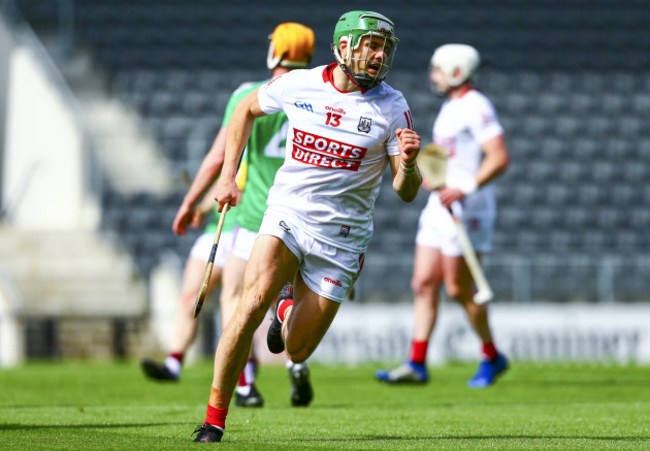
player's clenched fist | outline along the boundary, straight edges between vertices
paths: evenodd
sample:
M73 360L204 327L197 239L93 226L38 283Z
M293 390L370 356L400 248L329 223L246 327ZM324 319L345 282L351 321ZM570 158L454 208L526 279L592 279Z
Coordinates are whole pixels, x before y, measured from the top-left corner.
M397 129L396 132L398 139L398 144L400 153L400 157L403 162L409 164L413 162L414 163L420 149L420 137L414 130L408 129Z

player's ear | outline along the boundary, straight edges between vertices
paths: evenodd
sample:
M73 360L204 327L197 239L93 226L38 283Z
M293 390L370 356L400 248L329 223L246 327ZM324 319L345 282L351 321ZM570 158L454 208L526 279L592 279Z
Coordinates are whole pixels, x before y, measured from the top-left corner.
M338 46L339 54L344 61L347 61L349 55L347 55L348 48L348 43L347 39L341 39L338 44Z

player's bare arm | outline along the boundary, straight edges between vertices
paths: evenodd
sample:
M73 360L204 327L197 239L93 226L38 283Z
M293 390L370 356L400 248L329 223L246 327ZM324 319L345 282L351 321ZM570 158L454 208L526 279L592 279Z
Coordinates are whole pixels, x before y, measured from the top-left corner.
M410 202L414 200L422 183L422 179L416 164L416 159L420 149L420 137L415 131L408 129L398 129L396 132L398 139L399 155L390 157L390 161L393 178L393 188L400 198L406 202Z
M485 156L477 172L469 183L467 183L465 188L451 187L444 187L437 191L441 202L445 207L449 208L452 203L459 200L475 191L498 176L507 169L509 162L509 157L503 134L488 140L482 144L482 149Z
M193 227L199 227L202 214L195 207L213 184L220 173L223 165L227 130L226 127L221 127L214 141L210 150L204 158L199 169L186 194L182 203L177 212L173 225L173 230L175 234L185 235L188 223Z
M258 99L258 89L255 89L240 101L236 106L229 124L226 139L226 146L224 162L223 166L216 190L215 199L219 203L218 210L222 212L224 204L228 203L230 207L237 205L239 194L236 184L236 176L239 162L247 142L250 137L255 119L266 114L261 110Z
M482 150L485 156L476 174L476 179L479 186L486 184L504 172L509 167L509 156L505 142L504 135L501 134L487 141L482 144Z

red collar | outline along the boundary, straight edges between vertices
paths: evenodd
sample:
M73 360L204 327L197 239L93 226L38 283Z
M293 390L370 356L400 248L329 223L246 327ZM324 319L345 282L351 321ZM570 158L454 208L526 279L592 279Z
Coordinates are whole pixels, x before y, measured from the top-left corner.
M338 63L331 63L325 67L322 74L324 83L329 83L339 92L344 93L357 92L355 91L343 91L337 88L335 84L334 85L333 72ZM364 93L368 90L361 88L361 93Z
M475 90L477 89L472 86L468 86L466 90L461 93L457 98L459 99L462 98L470 92Z

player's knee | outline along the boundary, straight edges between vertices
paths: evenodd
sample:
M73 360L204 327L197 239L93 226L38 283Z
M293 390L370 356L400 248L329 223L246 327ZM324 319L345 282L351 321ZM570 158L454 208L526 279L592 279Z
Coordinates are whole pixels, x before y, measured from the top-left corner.
M459 284L451 284L444 286L448 297L454 300L464 306L466 306L469 304L473 304L473 300L474 292L472 287L470 286L465 287Z
M293 343L289 338L285 344L286 351L290 358L292 362L297 363L301 363L307 360L316 348L303 343Z
M430 278L423 278L415 276L411 279L411 288L413 292L416 296L421 296L434 293L434 291L438 289L439 285L434 279Z
M462 299L462 291L459 285L455 284L446 284L445 286L445 290L448 297L457 301L461 301Z
M421 294L423 286L423 283L421 279L414 276L411 280L411 288L413 292L417 295L417 294Z
M305 352L307 351L301 350L297 352L291 352L287 349L288 356L289 354L290 360L294 363L302 363L306 361L309 357L313 351Z

